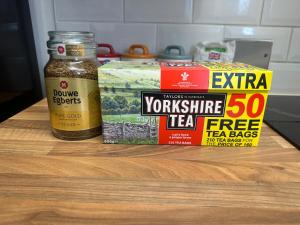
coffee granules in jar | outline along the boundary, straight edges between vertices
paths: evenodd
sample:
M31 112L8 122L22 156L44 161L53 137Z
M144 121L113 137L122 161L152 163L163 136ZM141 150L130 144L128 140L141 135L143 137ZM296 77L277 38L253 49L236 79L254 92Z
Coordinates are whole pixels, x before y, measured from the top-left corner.
M87 32L74 32L48 31L49 39L47 44L50 57L49 61L45 67L45 77L48 105L50 112L50 118L53 135L58 138L69 140L78 140L90 138L99 135L101 131L100 101L99 90L97 82L97 68L99 65L96 59L96 46L93 33Z

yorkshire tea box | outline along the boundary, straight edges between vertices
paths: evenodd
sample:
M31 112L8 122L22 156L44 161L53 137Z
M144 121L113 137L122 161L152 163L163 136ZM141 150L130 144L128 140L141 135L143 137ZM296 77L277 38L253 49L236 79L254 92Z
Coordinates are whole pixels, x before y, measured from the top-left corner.
M231 64L219 63L162 63L122 62L111 62L99 68L99 84L101 96L101 106L103 125L103 135L104 143L141 144L165 144L188 145L229 146L234 147L258 145L268 93L270 89L272 77L271 71L240 63Z

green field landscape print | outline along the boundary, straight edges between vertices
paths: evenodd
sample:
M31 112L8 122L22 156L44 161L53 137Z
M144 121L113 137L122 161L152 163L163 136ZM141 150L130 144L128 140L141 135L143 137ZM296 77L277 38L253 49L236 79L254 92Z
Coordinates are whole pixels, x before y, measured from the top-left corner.
M117 62L112 62L100 67L98 72L99 76L99 84L101 96L101 108L103 124L103 137L105 143L123 143L146 144L157 144L158 118L151 116L141 116L141 91L158 91L160 88L160 66L156 63Z

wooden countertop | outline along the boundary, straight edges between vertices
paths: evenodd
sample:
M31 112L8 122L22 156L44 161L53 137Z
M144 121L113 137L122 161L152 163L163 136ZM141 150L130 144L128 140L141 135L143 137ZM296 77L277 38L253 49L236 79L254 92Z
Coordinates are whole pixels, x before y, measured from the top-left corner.
M153 225L176 224L203 225L235 225L300 224L300 152L271 129L264 125L259 148L229 148L165 146L117 145L101 144L100 137L78 142L67 142L56 139L50 134L46 101L44 100L0 124L0 224L19 225L31 224L40 225L57 225L118 224Z

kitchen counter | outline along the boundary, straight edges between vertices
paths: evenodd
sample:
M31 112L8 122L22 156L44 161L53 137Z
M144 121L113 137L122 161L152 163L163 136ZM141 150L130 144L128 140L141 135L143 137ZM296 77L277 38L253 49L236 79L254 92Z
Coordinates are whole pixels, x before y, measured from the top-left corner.
M159 224L224 225L243 224L247 225L270 224L300 224L300 152L292 145L265 124L263 128L260 144L255 148L223 148L188 146L168 146L116 145L102 144L99 137L84 141L72 142L63 141L53 137L50 133L46 101L43 100L0 124L0 224L18 225L23 224L53 224L57 225L68 224L77 225L82 224Z

